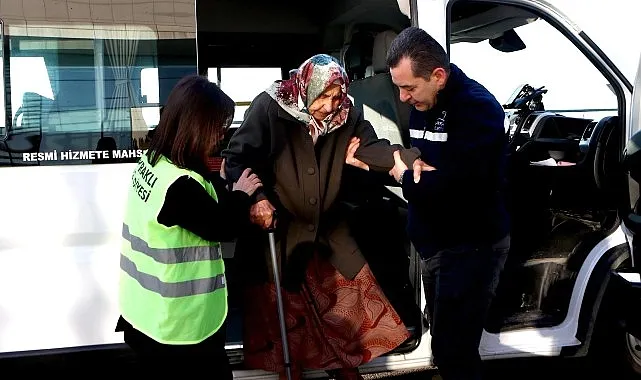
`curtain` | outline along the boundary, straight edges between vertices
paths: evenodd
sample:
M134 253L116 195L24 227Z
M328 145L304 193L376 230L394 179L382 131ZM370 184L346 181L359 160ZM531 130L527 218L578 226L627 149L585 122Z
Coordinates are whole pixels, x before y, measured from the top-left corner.
M138 94L132 82L138 51L138 47L140 39L139 32L133 31L113 31L109 37L113 37L105 40L105 54L107 57L113 77L113 94L106 94L107 99L106 104L108 108L104 124L103 132L112 133L119 136L123 136L128 132L132 131L132 125L131 110L138 105ZM137 136L131 136L134 140Z

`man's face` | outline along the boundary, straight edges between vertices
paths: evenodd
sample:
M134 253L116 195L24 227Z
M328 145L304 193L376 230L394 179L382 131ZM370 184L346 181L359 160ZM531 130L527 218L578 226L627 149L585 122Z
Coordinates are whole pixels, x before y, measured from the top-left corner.
M342 99L341 85L333 84L327 88L324 92L319 95L309 107L309 112L315 119L320 121L325 119L329 115L334 113L340 104Z
M433 108L436 103L438 92L445 86L446 78L446 73L444 69L440 68L435 69L430 75L429 79L419 76L414 76L411 59L403 57L396 66L390 69L390 73L394 84L400 89L400 100L413 106L420 111L425 111Z

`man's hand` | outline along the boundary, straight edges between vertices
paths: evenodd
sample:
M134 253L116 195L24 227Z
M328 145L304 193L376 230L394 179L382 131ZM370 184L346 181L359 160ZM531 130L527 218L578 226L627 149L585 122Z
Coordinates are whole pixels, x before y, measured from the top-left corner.
M390 171L389 174L395 178L397 182L400 182L401 178L406 170L408 170L407 165L403 161L400 156L400 152L396 150L393 154L395 165ZM422 171L428 171L437 170L432 166L427 164L420 159L416 159L413 164L413 172L414 182L417 183L420 181L420 176Z
M252 205L250 209L250 221L264 229L267 229L271 227L273 220L273 214L275 209L269 201L265 199L258 202Z
M432 166L427 164L421 160L420 159L416 159L413 164L413 172L414 182L417 183L420 181L421 172L424 171L430 171L437 170L436 168Z
M349 144L347 149L345 163L356 167L365 170L369 171L369 166L363 162L355 158L354 155L360 144L360 139L357 137L352 137Z

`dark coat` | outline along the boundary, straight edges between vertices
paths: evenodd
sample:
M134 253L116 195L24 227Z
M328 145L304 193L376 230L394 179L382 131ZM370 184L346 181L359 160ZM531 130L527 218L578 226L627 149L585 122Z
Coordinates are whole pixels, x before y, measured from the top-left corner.
M411 144L421 151L423 160L439 170L423 173L419 184L409 180L403 180L403 193L409 204L408 231L413 244L423 258L431 257L439 251L465 245L469 246L492 245L509 234L510 222L506 204L506 178L508 137L505 132L505 113L503 107L485 87L467 76L456 65L452 64L451 71L444 89L439 93L436 105L430 110L423 112L412 109L410 116L410 131L414 132Z
M391 145L388 140L378 138L371 124L363 118L362 112L353 107L345 124L335 131L319 138L315 147L306 125L292 117L284 110L265 91L256 97L245 114L245 119L222 154L225 159L225 172L228 180L235 182L246 168L251 168L262 180L264 187L256 193L256 201L267 198L277 210L277 252L291 261L302 260L296 257L298 252L303 256L319 250L325 253L334 266L347 278L352 279L365 264L365 260L348 229L344 212L336 201L339 194L345 161L345 154L351 137L356 136L361 140L356 157L369 165L371 171L387 172L394 166L393 151L401 149L401 158L410 166L419 155L418 150L408 150L398 145ZM266 260L269 256L267 234L263 231L251 231L237 242L236 255L243 256L252 268L259 269L251 275L262 281L271 280L270 260L259 261L257 253L262 251ZM243 272L252 270L244 265Z

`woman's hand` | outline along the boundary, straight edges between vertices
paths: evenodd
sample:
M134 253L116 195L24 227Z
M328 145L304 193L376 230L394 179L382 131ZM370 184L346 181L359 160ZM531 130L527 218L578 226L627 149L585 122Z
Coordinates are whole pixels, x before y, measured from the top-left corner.
M273 222L273 214L275 210L273 206L269 201L265 199L258 202L251 206L250 211L250 221L255 224L263 228L263 229L267 229L271 227Z
M355 158L354 155L360 144L360 139L357 137L352 137L348 146L346 154L346 158L345 160L346 164L354 166L361 169L369 171L369 166L363 162Z
M251 196L258 188L262 186L262 182L255 173L251 173L251 169L247 168L243 172L237 182L233 184L232 190L235 191L237 190L245 192L247 195Z
M389 174L394 177L397 182L400 182L400 180L404 173L408 168L406 164L404 163L400 157L400 153L398 150L393 152L393 155L395 164L393 168L389 171Z

